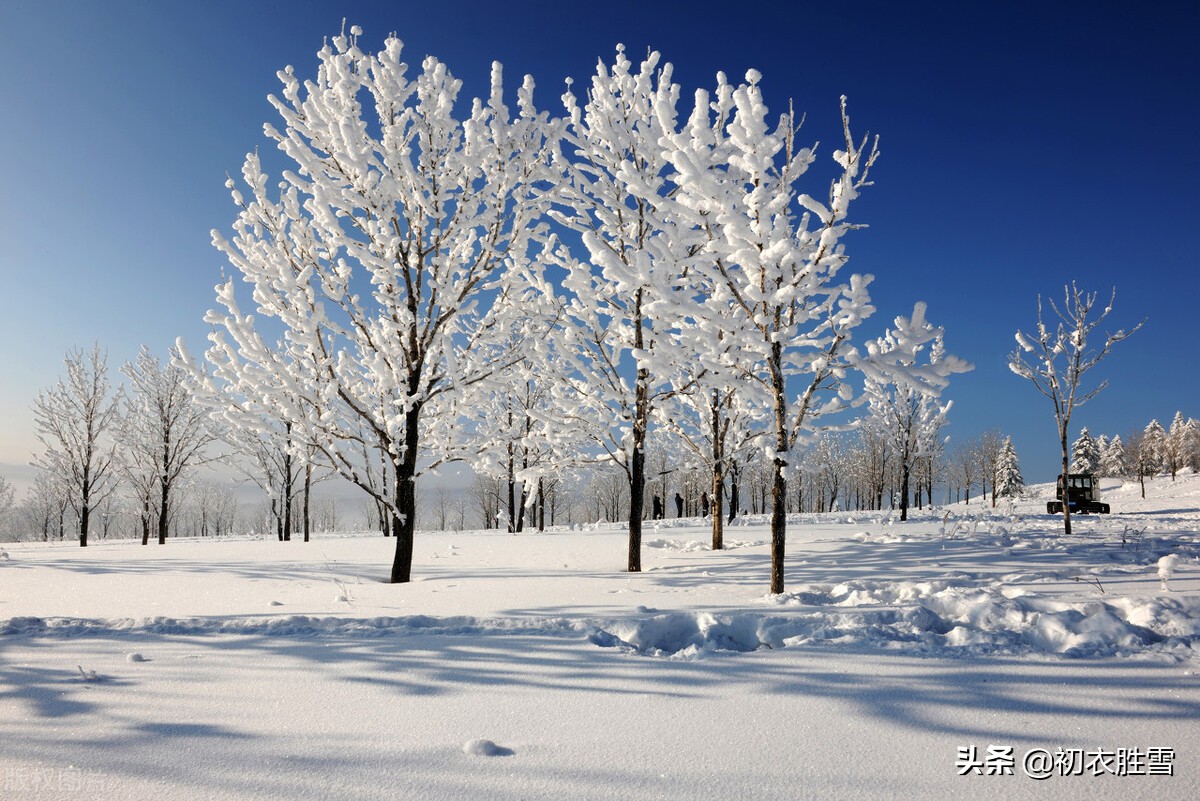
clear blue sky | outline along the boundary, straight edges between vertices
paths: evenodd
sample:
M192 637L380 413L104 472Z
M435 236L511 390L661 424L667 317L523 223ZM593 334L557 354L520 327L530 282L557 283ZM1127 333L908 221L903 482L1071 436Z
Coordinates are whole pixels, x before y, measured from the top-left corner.
M1196 322L1200 280L1200 150L1200 4L1193 2L706 3L408 2L71 2L7 0L0 9L0 160L0 474L13 474L35 447L29 404L59 375L65 350L97 341L108 350L112 369L133 358L142 342L161 355L179 334L200 352L222 260L208 242L211 227L228 230L234 212L223 183L251 148L265 146L261 123L276 120L264 97L278 88L275 70L292 63L303 77L315 72L315 50L347 20L364 28L363 45L376 48L391 30L403 38L410 63L435 54L465 81L468 96L486 93L489 62L503 61L511 87L525 71L536 76L540 106L557 109L564 76L584 80L619 41L635 56L651 46L673 63L685 97L721 70L738 79L752 66L763 73L768 102L781 111L790 97L809 117L801 139L820 139L826 156L837 143L838 97L848 95L853 126L882 136L875 181L853 213L871 227L847 239L852 269L877 275L873 293L879 313L862 329L873 337L917 300L927 300L931 320L946 327L949 350L974 362L977 370L953 381L952 436L961 441L993 428L1013 435L1028 480L1054 476L1054 435L1049 403L1005 367L1016 327L1032 328L1037 293L1058 295L1070 280L1105 293L1117 286L1115 327L1150 322L1096 371L1113 385L1076 418L1095 433L1125 433L1157 417L1166 424L1176 410L1200 417Z

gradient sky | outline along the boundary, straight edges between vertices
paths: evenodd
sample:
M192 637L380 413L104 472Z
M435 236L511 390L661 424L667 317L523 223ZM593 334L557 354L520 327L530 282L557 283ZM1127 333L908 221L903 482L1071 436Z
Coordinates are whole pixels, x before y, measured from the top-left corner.
M179 335L201 352L223 258L210 246L210 228L228 231L235 213L223 184L252 148L263 146L262 123L277 121L265 95L279 90L275 71L292 63L303 78L315 73L315 51L347 21L364 28L363 47L377 48L391 30L401 34L410 64L433 53L464 81L466 97L486 93L490 61L503 62L510 92L526 71L537 79L539 106L557 111L564 77L585 81L619 41L636 57L652 46L673 63L685 98L723 69L734 81L756 67L772 110L783 111L789 98L808 116L800 141L820 140L823 159L838 145L838 97L846 94L855 131L880 134L882 155L852 216L870 227L846 239L852 270L873 273L877 314L859 332L874 337L919 299L929 302L929 320L946 327L948 349L977 365L952 383L951 436L960 442L991 428L1013 436L1027 480L1049 480L1057 471L1050 403L1005 367L1015 329L1034 326L1037 294L1060 296L1066 282L1117 296L1112 328L1150 321L1095 371L1112 386L1077 414L1073 430L1125 434L1156 417L1166 425L1176 410L1200 417L1196 324L1200 290L1200 150L1200 4L1191 2L688 3L481 2L71 2L6 0L0 8L0 407L0 473L19 481L36 446L30 405L37 392L57 380L67 348L100 342L114 372L145 343L161 356Z

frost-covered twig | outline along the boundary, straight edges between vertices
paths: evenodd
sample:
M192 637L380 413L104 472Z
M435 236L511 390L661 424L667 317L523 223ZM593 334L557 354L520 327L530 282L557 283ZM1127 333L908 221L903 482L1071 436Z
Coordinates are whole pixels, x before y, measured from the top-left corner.
M1140 543L1143 539L1146 528L1137 529L1125 524L1122 536L1122 547L1124 548L1127 543Z
M1103 594L1106 593L1099 579L1094 577L1088 578L1077 576L1073 578L1075 582L1081 582L1093 585Z

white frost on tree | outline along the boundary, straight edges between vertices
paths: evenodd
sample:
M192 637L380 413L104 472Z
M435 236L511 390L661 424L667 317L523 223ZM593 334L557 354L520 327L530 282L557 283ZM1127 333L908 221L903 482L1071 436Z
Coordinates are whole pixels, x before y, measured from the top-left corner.
M37 437L46 449L32 463L50 477L49 483L60 488L76 513L79 525L79 541L82 548L87 546L92 512L115 490L117 477L115 449L110 437L117 416L119 397L110 391L106 354L96 344L88 353L78 350L69 351L65 359L66 375L54 387L41 391L34 402L33 408Z
M691 224L705 234L704 260L696 264L711 274L712 298L707 307L735 342L725 358L746 380L749 401L760 405L769 424L761 431L760 446L771 473L771 593L783 592L788 477L800 465L793 452L821 415L846 409L854 394L844 379L856 354L850 344L851 333L874 311L867 289L871 277L840 274L847 261L841 238L856 227L848 221L849 206L865 186L877 149L852 138L843 100L842 118L845 149L831 154L840 170L823 202L801 191L798 184L816 158L814 148L797 148L798 118L789 110L772 126L759 83L760 73L750 70L743 85L731 86L721 74L714 94L698 90L690 117L669 140L669 156Z
M172 500L187 474L210 459L207 449L216 439L216 432L207 410L196 398L191 388L187 371L176 362L163 364L144 345L134 362L123 365L122 370L130 384L122 417L123 460L144 468L143 476L147 477L157 513L157 535L159 544L165 544L173 509ZM143 545L148 541L144 528Z
M15 494L15 490L12 484L4 476L0 476L0 532L6 531L5 525L11 512L14 507Z
M995 485L993 491L994 496L1005 497L1017 497L1026 486L1020 470L1019 461L1011 437L1005 437L997 461L997 469Z
M1073 283L1064 289L1064 301L1061 307L1052 300L1048 303L1058 320L1047 321L1043 313L1042 298L1038 296L1037 325L1034 334L1028 335L1018 329L1015 335L1017 347L1009 356L1008 365L1013 373L1031 382L1038 391L1050 400L1054 414L1061 454L1061 473L1065 478L1069 473L1068 431L1073 413L1107 386L1106 379L1091 389L1083 387L1084 376L1107 355L1113 346L1141 328L1145 320L1129 331L1120 330L1105 335L1102 345L1095 347L1094 331L1111 313L1115 299L1115 287L1107 305L1094 317L1098 294L1083 292ZM1070 505L1063 502L1064 533L1071 535Z
M1193 429L1189 429L1188 422L1183 416L1181 411L1177 411L1167 432L1164 445L1165 466L1170 473L1172 480L1176 480L1177 473L1187 463L1191 437Z
M894 322L895 328L866 345L866 357L858 363L864 374L864 394L869 404L870 414L867 424L886 437L897 458L900 472L900 520L907 520L910 492L910 478L917 459L931 452L953 403L939 404L938 400L951 375L972 370L970 363L945 353L943 329L926 322L924 303L916 303L911 318L897 317Z
M239 211L232 240L214 232L214 243L250 287L254 311L242 311L233 280L218 287L219 310L206 317L214 327L207 356L213 379L243 398L273 393L272 407L298 399L288 416L299 441L316 448L339 473L366 491L385 509L396 544L390 581L409 581L417 507L415 485L419 473L452 457L440 445L456 439L430 430L453 425L454 394L510 363L512 357L482 346L500 309L521 300L531 244L539 234L535 187L546 178L547 119L534 108L531 77L518 89L516 114L505 104L501 66L493 64L489 97L473 101L464 115L455 111L461 84L437 58L426 57L411 77L398 38L390 35L376 55L360 50L357 26L321 48L316 78L302 82L290 66L278 73L283 93L270 99L284 127L265 126L265 133L294 165L272 184L255 153L248 155L241 174L249 195L228 182ZM286 356L267 345L263 330L281 330L289 346ZM385 459L386 475L369 478L363 450Z
M711 549L724 549L724 524L737 515L740 502L737 478L740 466L749 462L757 452L752 432L762 425L751 417L758 411L745 403L737 385L743 381L735 373L704 367L694 362L686 367L678 378L689 388L676 394L657 411L656 418L660 426L674 436L686 450L689 463L702 469L707 479L705 491L710 503ZM729 494L726 498L727 478L729 483Z
M1097 443L1091 436L1087 427L1084 427L1076 441L1072 445L1072 459L1070 467L1070 473L1084 473L1095 474L1099 472L1101 457L1101 453Z
M1157 419L1152 419L1144 430L1138 455L1139 475L1154 477L1164 469L1167 459L1167 433Z
M1120 435L1115 435L1107 441L1101 449L1100 468L1100 475L1110 477L1117 477L1127 475L1129 470L1124 444Z
M671 83L672 68L653 51L635 68L619 45L612 66L599 62L584 103L568 87L563 96L567 120L555 161L559 174L552 219L579 235L588 258L575 258L560 246L558 262L567 269L563 337L570 360L566 396L575 403L574 421L591 423L592 438L603 457L625 473L629 486L627 570L641 571L641 533L646 487L646 451L654 409L679 389L672 377L689 357L677 347L677 334L695 298L688 291L690 261L702 243L697 230L678 218L675 198L680 188L671 178L662 140L673 133L674 111L680 88Z
M560 406L561 396L554 392L564 373L563 360L557 350L555 338L545 334L555 324L558 311L550 292L533 302L524 304L521 317L510 321L508 336L497 341L501 352L518 352L521 358L506 369L469 389L461 398L461 413L468 428L464 457L478 476L500 487L500 502L510 534L525 530L528 517L539 527L544 519L547 497L560 485L563 472L578 464L585 445L584 433L570 421L576 410L574 404Z

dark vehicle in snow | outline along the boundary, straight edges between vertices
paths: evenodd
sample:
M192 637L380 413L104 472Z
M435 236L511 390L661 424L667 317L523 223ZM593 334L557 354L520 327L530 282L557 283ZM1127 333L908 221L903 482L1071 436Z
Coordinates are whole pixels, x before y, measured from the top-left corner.
M1072 513L1095 513L1106 514L1110 512L1109 505L1099 500L1099 488L1095 475L1088 473L1068 474L1064 492L1064 475L1057 476L1056 500L1047 503L1047 511L1051 514L1062 514L1064 498Z

